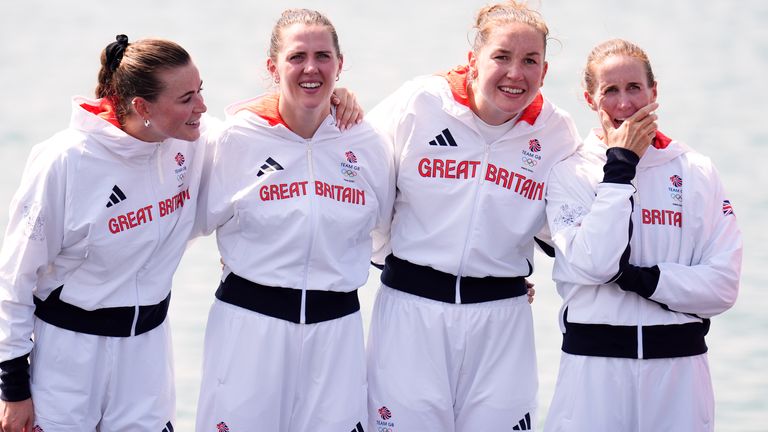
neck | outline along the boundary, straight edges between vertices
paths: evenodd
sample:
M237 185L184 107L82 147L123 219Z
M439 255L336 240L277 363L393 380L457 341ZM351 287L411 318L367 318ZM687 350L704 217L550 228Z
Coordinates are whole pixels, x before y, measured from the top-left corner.
M284 105L285 98L280 97L278 104L278 108L280 115L291 131L306 139L312 138L317 130L320 126L325 118L330 112L330 104L325 104L313 109L295 108Z
M144 126L143 120L134 115L130 115L125 120L122 129L125 133L139 140L152 143L163 141L153 132L152 127L148 128Z

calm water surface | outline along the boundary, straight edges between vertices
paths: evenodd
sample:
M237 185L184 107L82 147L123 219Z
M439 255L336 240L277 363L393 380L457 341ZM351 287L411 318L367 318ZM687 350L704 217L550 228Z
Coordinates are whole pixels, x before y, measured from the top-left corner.
M238 0L220 3L183 0L115 2L88 0L68 2L6 1L0 19L0 196L0 228L8 222L6 210L30 147L66 126L70 113L70 95L90 95L95 85L100 50L120 32L133 37L159 36L177 40L191 52L202 73L209 112L220 117L227 103L261 93L268 84L264 70L267 38L272 25L285 7L312 7L325 11L336 24L346 61L340 84L354 89L367 110L411 76L436 72L466 61L471 20L483 1L394 0L372 3L347 0L306 2ZM757 0L734 2L703 2L691 0L628 2L605 0L539 1L553 36L548 49L549 70L543 90L548 97L571 113L583 135L597 121L582 101L578 77L590 47L610 37L627 37L648 50L659 82L660 128L668 135L683 140L714 159L720 171L744 233L745 247L742 290L734 309L714 319L708 343L717 401L717 431L768 431L768 337L768 300L766 274L759 269L768 261L768 236L764 227L768 216L768 169L762 166L768 155L765 101L768 97L765 75L768 71L768 2ZM176 360L178 404L178 430L192 430L200 369L204 324L220 272L215 242L208 237L192 244L176 276L171 312ZM556 317L559 300L549 279L551 261L537 255L535 315L541 387L541 424L555 385L560 343ZM368 318L377 283L374 273L361 291L364 315Z

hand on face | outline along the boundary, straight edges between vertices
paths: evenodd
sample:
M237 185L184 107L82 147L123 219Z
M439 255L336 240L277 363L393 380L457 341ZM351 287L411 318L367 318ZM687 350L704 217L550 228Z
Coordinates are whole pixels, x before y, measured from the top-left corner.
M654 111L658 108L658 104L654 102L643 107L634 114L625 120L616 128L612 119L608 113L601 107L599 110L600 121L603 129L603 140L609 148L614 147L624 148L632 151L641 158L652 143L657 130L657 117Z

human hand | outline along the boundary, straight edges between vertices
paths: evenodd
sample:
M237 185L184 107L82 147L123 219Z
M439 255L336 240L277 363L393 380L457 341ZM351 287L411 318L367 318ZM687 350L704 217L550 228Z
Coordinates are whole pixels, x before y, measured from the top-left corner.
M336 88L331 96L331 101L332 105L336 106L336 122L339 127L339 129L343 131L361 122L362 121L364 112L361 106L357 103L355 94L347 89L345 88Z
M0 431L5 432L32 432L34 423L34 410L32 400L33 399L29 398L18 402L0 401L2 405L2 417L0 420Z
M652 143L657 130L657 117L654 111L658 108L658 103L652 103L640 109L634 114L622 122L618 129L614 126L613 121L609 115L601 108L599 112L601 124L603 129L604 141L609 148L616 147L624 148L634 152L638 157L642 157L647 149Z
M527 289L528 304L532 304L533 303L535 294L534 284L530 282L526 279L525 281Z

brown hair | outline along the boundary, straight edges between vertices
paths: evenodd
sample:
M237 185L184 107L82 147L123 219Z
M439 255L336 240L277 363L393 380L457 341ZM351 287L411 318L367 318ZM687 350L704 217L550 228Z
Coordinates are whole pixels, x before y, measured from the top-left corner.
M98 84L95 91L97 98L108 98L115 107L117 120L122 124L130 111L131 100L135 97L141 97L149 101L154 101L163 89L163 84L159 78L157 73L178 67L185 66L190 63L191 58L187 51L177 44L171 41L163 39L144 39L129 43L126 35L118 35L115 42L108 45L101 54L101 68L98 75Z
M645 51L634 43L621 39L611 39L600 44L594 47L588 56L583 78L583 85L585 89L589 94L593 94L596 86L595 73L594 69L596 65L600 64L611 56L626 56L638 59L643 63L646 70L646 76L649 86L652 86L655 81L655 77L648 57Z
M285 28L298 23L308 25L318 25L327 27L331 35L333 44L338 58L342 57L337 34L336 29L328 18L318 11L307 9L285 9L282 13L274 27L270 39L270 43L268 55L273 62L277 62L277 56L282 46L282 38L281 31Z
M476 32L473 45L473 51L478 52L487 42L493 29L504 24L517 23L527 24L542 33L545 50L549 30L543 18L540 13L527 7L526 4L513 0L507 1L485 6L478 11L473 28Z

